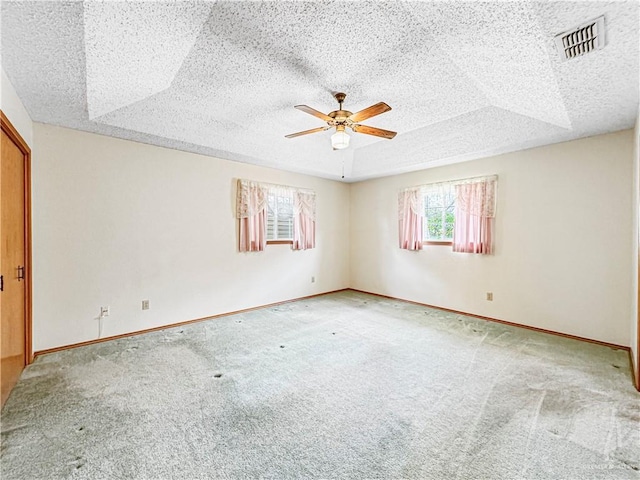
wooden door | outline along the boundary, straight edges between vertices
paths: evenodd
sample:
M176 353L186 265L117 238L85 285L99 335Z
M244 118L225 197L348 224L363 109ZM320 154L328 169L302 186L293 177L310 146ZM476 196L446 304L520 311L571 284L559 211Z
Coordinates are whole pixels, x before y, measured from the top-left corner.
M25 366L31 361L30 303L29 226L29 150L26 144L2 114L2 126L0 152L1 159L0 176L0 273L1 277L0 282L0 360L1 405L3 405Z

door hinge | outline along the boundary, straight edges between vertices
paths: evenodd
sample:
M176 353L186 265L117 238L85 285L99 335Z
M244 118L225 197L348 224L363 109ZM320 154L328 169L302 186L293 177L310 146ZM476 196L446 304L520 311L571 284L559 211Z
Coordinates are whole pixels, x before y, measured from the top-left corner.
M3 275L0 275L0 291L1 293L4 289L4 279Z
M24 280L24 266L19 266L17 267L18 271L18 275L17 277L18 281L23 280Z

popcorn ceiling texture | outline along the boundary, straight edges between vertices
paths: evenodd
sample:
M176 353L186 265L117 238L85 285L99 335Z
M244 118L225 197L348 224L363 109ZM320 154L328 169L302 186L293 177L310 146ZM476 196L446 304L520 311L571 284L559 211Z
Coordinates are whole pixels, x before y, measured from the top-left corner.
M33 120L239 161L338 179L344 168L347 181L376 177L634 127L638 101L638 28L639 4L632 0L613 2L235 2L2 2L2 65ZM288 140L283 135L323 125L322 121L292 108L304 103L326 113L337 108L332 91L347 92L345 107L353 112L385 100L394 110L362 123L399 132L393 141L353 133L349 150L335 153L330 147L330 131ZM560 60L552 37L602 14L606 16L607 47L566 63Z

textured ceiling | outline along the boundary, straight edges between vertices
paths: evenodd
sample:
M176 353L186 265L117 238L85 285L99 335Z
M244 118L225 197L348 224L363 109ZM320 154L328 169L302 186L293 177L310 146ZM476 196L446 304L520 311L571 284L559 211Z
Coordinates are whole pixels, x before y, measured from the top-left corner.
M290 2L204 1L172 1L2 2L2 65L33 120L239 161L327 177L352 181L410 171L633 127L638 112L640 3L633 0L609 2L479 2L433 1L411 2L341 1ZM334 152L330 146L330 131L285 140L283 135L324 125L323 121L292 108L302 103L326 113L337 108L334 91L346 91L345 109L355 112L383 100L394 110L361 123L399 132L392 141L353 133L349 149ZM606 15L606 48L566 62L560 61L553 36L601 15Z

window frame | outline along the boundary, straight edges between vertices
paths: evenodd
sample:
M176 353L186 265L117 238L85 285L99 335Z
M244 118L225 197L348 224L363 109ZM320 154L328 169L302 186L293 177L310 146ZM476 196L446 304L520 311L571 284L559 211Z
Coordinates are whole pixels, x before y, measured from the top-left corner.
M453 240L423 240L422 244L424 245L441 246L452 246L453 244Z

